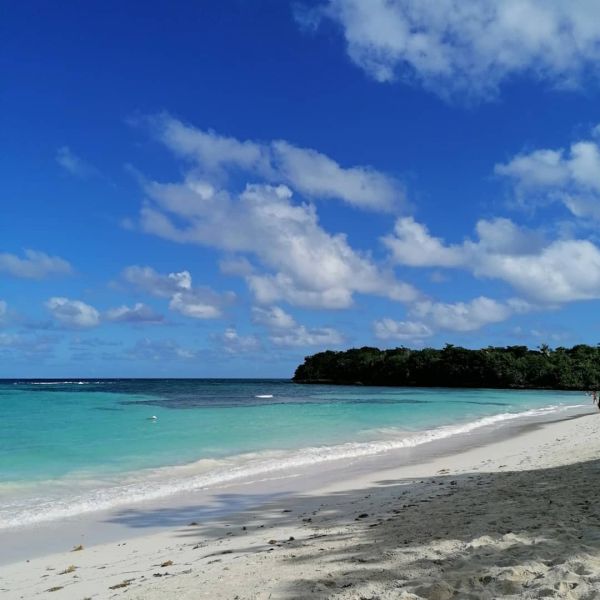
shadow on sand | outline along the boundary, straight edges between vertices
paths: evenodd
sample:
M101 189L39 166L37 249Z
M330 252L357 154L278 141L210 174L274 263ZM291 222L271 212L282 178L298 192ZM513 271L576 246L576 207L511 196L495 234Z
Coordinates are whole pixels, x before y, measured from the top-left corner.
M268 559L277 561L280 582L273 588L272 598L341 598L371 600L393 598L427 598L431 600L513 598L571 598L600 599L600 506L595 502L600 484L600 459L548 469L488 473L476 472L459 475L443 474L424 479L382 480L369 489L353 490L314 497L290 494L286 496L221 494L210 507L192 506L152 511L132 510L123 511L110 520L133 527L147 527L162 524L180 528L176 534L186 542L203 543L227 538L229 554L265 552L265 546L248 547L243 538L259 527L295 530L295 539L275 544ZM227 513L219 522L201 522Z

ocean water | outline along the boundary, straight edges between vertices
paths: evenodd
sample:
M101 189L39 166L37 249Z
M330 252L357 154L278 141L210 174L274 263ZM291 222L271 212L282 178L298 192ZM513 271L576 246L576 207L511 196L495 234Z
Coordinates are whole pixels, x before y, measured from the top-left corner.
M133 501L164 497L177 492L205 488L249 477L257 478L325 462L370 455L450 437L524 418L561 413L590 404L581 392L394 388L381 388L293 384L286 380L3 380L0 385L0 527L14 527L117 506Z

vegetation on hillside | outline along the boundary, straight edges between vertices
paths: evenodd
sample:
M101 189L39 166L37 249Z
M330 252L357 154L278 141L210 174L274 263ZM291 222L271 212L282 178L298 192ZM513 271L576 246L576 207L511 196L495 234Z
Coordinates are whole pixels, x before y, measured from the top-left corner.
M455 346L448 344L443 349L425 348L417 351L402 347L388 350L366 347L344 351L325 351L306 357L304 363L297 368L293 380L299 383L323 383L395 386L523 388L546 388L570 390L600 390L600 346L577 345L573 347L550 349L546 344L533 351L525 346L491 347L475 350Z

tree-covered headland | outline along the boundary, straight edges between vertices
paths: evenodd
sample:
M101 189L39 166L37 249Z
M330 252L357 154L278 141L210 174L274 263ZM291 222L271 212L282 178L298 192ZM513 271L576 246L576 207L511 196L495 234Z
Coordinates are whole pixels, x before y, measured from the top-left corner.
M403 347L385 350L369 347L338 351L325 351L306 357L304 363L297 368L293 380L298 383L320 383L395 386L448 387L529 388L575 390L600 390L600 346L577 345L571 348L560 347L552 349L545 345L533 350L525 346L491 347L476 350L459 347L448 344L443 349L425 348L417 351Z

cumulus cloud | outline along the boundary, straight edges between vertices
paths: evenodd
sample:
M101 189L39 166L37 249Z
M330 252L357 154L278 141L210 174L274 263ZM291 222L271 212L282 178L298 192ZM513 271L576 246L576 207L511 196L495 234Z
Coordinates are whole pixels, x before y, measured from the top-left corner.
M600 298L600 252L597 246L586 240L558 240L546 246L537 254L520 256L494 255L490 256L484 269L478 271L486 276L503 279L532 300L545 303L559 303Z
M422 322L410 321L397 321L390 318L384 318L374 322L374 332L376 337L381 340L394 340L414 342L418 342L431 336L435 333L431 328Z
M292 329L273 333L270 338L273 343L280 346L291 347L314 346L322 347L339 346L345 342L345 337L335 329L331 328L315 328L309 329L302 325L300 325Z
M278 141L271 144L276 172L274 180L280 179L303 195L312 198L338 198L358 207L384 211L390 210L404 200L404 190L397 181L369 167L359 167L343 168L332 159L314 150L299 148L283 141Z
M36 279L41 279L52 276L68 275L72 273L72 266L65 260L56 256L50 256L42 252L29 249L25 249L23 258L13 254L7 253L0 253L0 271L19 278Z
M237 197L222 191L208 194L203 186L199 192L195 182L189 178L181 184L147 184L146 190L152 202L142 207L140 224L146 232L181 243L194 243L214 247L230 253L253 255L269 272L247 274L246 279L257 300L268 305L283 299L291 304L317 308L346 308L352 304L354 293L374 294L401 301L415 298L419 294L412 286L397 281L392 272L380 270L367 256L352 250L344 234L329 234L320 226L314 206L294 203L291 190L285 186L250 185Z
M64 170L72 175L83 178L87 177L96 173L96 169L85 161L73 153L68 146L62 146L57 150L56 157L56 161L60 166Z
M417 267L466 267L478 263L477 271L485 275L487 259L492 255L524 255L537 253L544 245L544 238L540 233L519 226L505 218L497 218L490 220L481 220L476 224L477 242L467 240L460 244L448 245L439 238L432 236L425 225L417 222L411 217L398 219L395 225L393 234L383 237L382 242L391 252L392 257L397 263Z
M401 207L406 200L403 185L396 179L367 166L343 167L331 158L313 149L301 148L282 140L268 142L242 141L190 126L168 115L161 115L149 119L152 131L170 149L193 164L195 171L195 193L199 195L213 195L214 189L208 181L223 181L230 172L242 171L269 184L285 184L304 196L313 199L338 199L360 208L379 211L390 211Z
M174 294L183 291L190 291L192 287L192 281L191 274L187 271L172 273L165 275L159 273L151 267L133 265L124 269L122 273L122 279L139 290L158 297L164 297L169 298Z
M425 321L437 328L445 330L461 332L475 331L486 325L503 321L513 315L516 310L522 310L523 306L518 304L513 306L509 303L501 302L482 296L467 302L446 303L427 301L416 302L410 311L411 316Z
M458 267L472 272L475 276L503 280L531 301L542 304L555 304L573 301L600 298L600 250L591 241L580 239L567 239L548 242L539 233L517 226L508 219L480 220L476 228L478 241L468 240L456 245L446 245L442 240L432 237L424 226L410 221L396 227L394 236L385 237L384 242L392 252L392 257L397 263L413 266L446 267ZM415 229L423 239L420 251L409 242L416 240Z
M525 313L532 309L531 305L521 299L510 299L506 301L500 301L481 296L466 302L447 303L430 300L421 300L414 303L409 309L410 320L398 321L388 318L381 319L374 322L374 333L377 338L383 340L397 340L418 343L432 336L439 330L464 333L478 330L490 324L502 322L517 314Z
M150 307L142 303L137 303L132 307L124 305L108 310L106 314L107 320L115 322L136 323L158 323L163 322L164 318L163 316L157 313Z
M229 257L219 261L219 267L222 273L228 275L245 277L250 275L253 273L254 269L250 262L245 257Z
M254 335L244 336L239 334L235 328L231 327L226 329L224 333L219 338L225 351L231 354L238 354L248 352L252 352L260 348L260 342Z
M303 325L299 325L293 317L278 306L272 306L267 308L259 307L254 307L252 311L252 321L270 330L269 340L276 345L290 347L313 346L334 346L342 344L346 338L334 328L308 328Z
M463 262L462 250L458 247L448 247L438 238L431 236L426 227L416 221L411 217L407 217L396 220L393 234L382 238L382 242L392 253L397 262L414 267L435 266L453 267L459 265Z
M551 202L556 201L563 203L570 212L578 217L600 219L600 144L594 140L582 140L574 143L567 149L538 149L528 153L519 154L506 163L495 165L495 173L507 178L513 186L516 197L523 203L537 203L541 201Z
M224 307L235 299L235 295L231 292L220 294L207 287L193 286L191 274L187 271L172 273L165 275L159 273L150 267L130 266L123 270L122 279L139 290L158 297L170 298L169 309L185 316L198 319L213 319L222 316Z
M317 26L320 20L327 19L336 23L342 29L349 58L377 82L400 80L419 84L443 97L492 98L502 83L516 76L529 76L558 87L572 87L578 85L587 71L596 71L600 53L600 5L592 0L565 2L558 0L475 0L468 2L457 0L373 0L366 2L359 0L328 0L313 10L302 10L297 17L304 28Z
M252 312L252 320L256 323L272 329L289 329L296 326L296 322L293 317L278 306L274 306L266 308L258 307L253 307Z
M63 297L51 297L45 304L55 320L65 327L74 328L88 328L97 326L100 322L100 314L94 307L78 300L73 300Z

